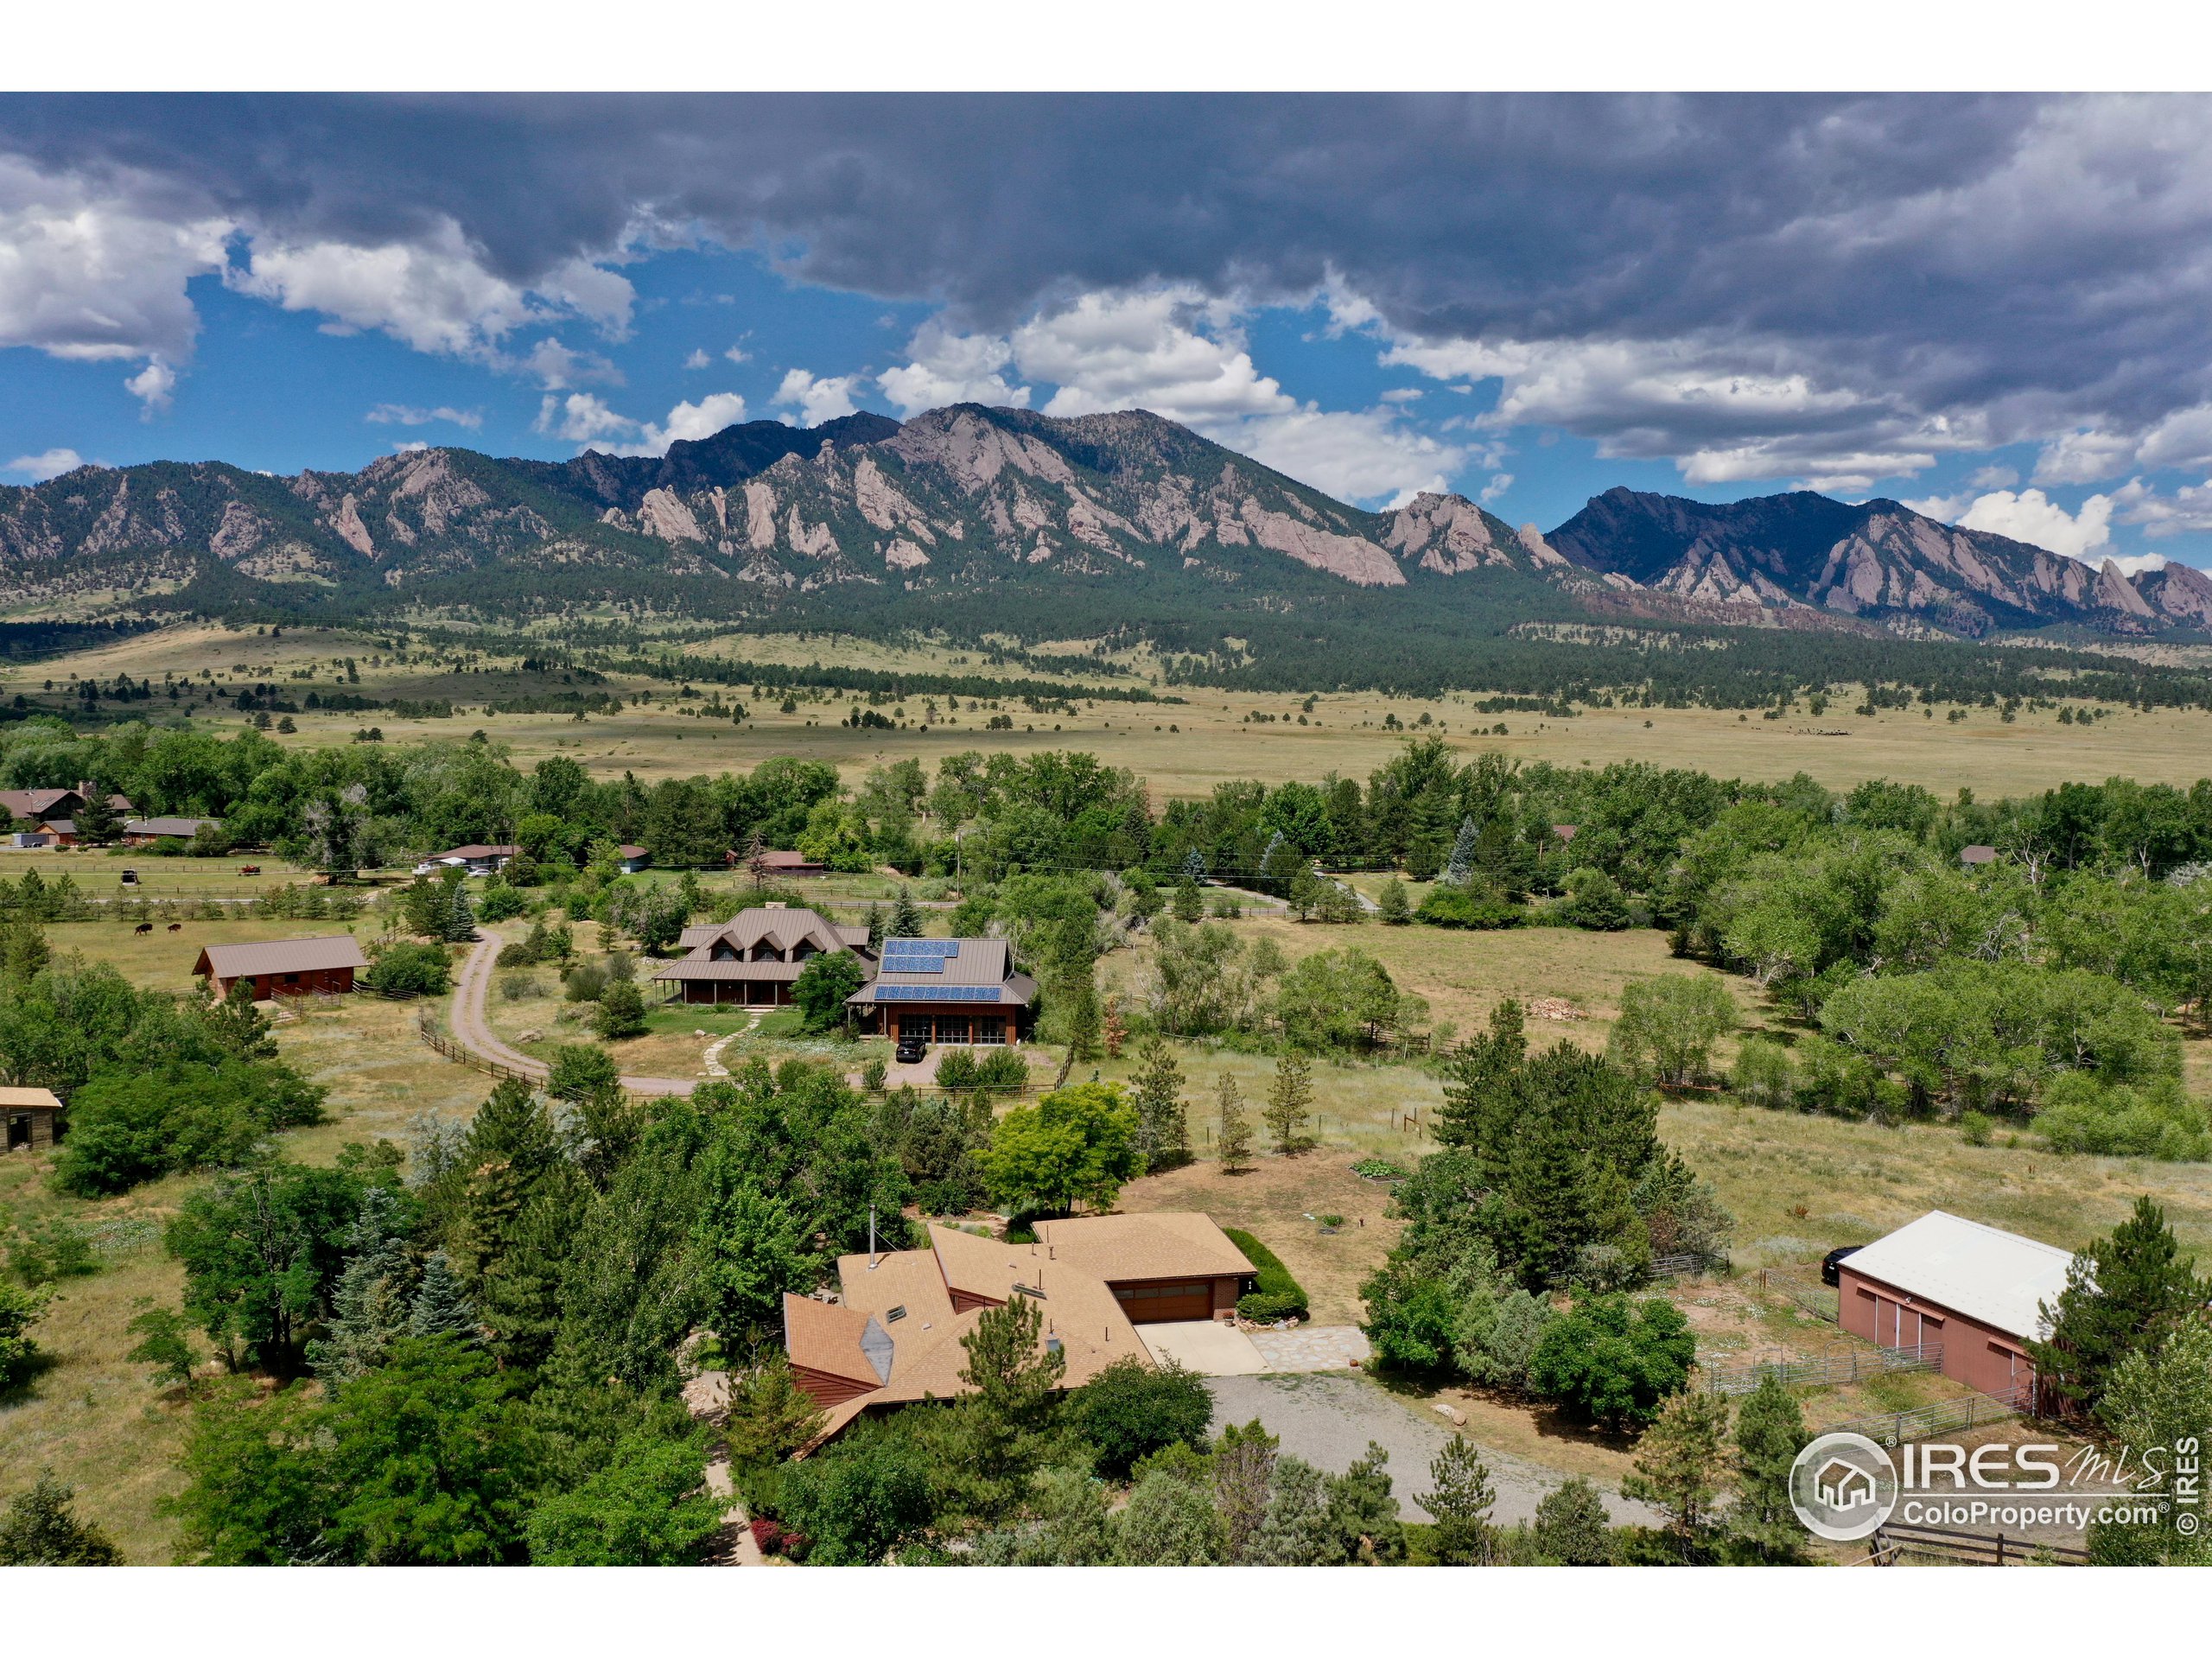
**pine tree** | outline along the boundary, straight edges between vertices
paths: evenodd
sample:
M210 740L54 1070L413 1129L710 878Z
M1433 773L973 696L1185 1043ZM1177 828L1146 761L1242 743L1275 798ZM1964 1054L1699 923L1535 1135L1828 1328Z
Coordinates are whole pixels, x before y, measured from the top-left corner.
M819 1405L796 1383L786 1357L779 1351L760 1365L735 1379L725 1425L725 1439L732 1466L741 1471L779 1463L812 1441L821 1432L824 1419Z
M4 1517L0 1519L0 1566L120 1566L122 1554L98 1525L79 1520L73 1510L73 1489L57 1481L50 1469L43 1471L30 1490L14 1497Z
M1310 1063L1302 1053L1292 1051L1279 1057L1262 1116L1273 1139L1277 1156L1296 1156L1311 1150L1316 1143L1305 1131L1313 1098Z
M415 1337L448 1336L471 1340L478 1338L479 1326L476 1313L444 1251L435 1249L426 1259L410 1313L407 1332Z
M1251 1128L1243 1110L1241 1095L1233 1076L1224 1072L1219 1080L1217 1137L1218 1162L1224 1173L1239 1173L1250 1167Z
M871 947L880 947L884 940L886 925L883 910L880 903L871 901L865 916L865 924L868 932L868 942Z
M1270 1483L1279 1442L1256 1418L1247 1425L1225 1425L1218 1438L1212 1460L1215 1503L1226 1531L1226 1559L1232 1563L1248 1560L1265 1518Z
M1386 925L1405 925L1411 921L1411 908L1406 888L1399 878L1393 874L1383 885L1377 900L1377 918Z
M1445 885L1457 887L1465 886L1471 877L1473 858L1478 838L1478 831L1471 817L1462 818L1442 879Z
M467 1281L474 1283L496 1272L530 1200L561 1160L557 1140L543 1103L527 1081L510 1077L499 1083L474 1120L461 1149L458 1169L463 1183L448 1243Z
M2192 1274L2193 1259L2183 1256L2160 1207L2143 1195L2128 1219L2074 1257L2058 1303L2042 1305L2051 1336L2028 1344L2045 1408L2074 1412L2095 1408L2113 1373L2131 1353L2153 1351L2188 1319L2202 1308L2211 1291Z
M1185 1078L1166 1041L1156 1033L1147 1038L1139 1051L1139 1066L1131 1079L1138 1116L1139 1148L1147 1171L1172 1169L1188 1163L1191 1158L1185 1105L1182 1094Z
M1522 1117L1509 1150L1503 1179L1516 1264L1525 1287L1540 1293L1567 1280L1580 1247L1591 1238L1587 1161L1570 1129L1547 1102Z
M330 1392L385 1363L392 1344L408 1332L412 1262L400 1221L400 1199L389 1187L373 1184L365 1188L346 1243L348 1258L333 1294L332 1313L324 1338L308 1345L307 1358Z
M210 1036L226 1051L245 1058L274 1058L277 1052L273 1035L273 1022L260 1012L254 999L252 980L243 976L233 981L230 989L219 1001L210 996L207 981L201 981L197 995L200 1020Z
M1694 1559L1711 1528L1713 1503L1729 1476L1728 1404L1726 1395L1691 1389L1673 1396L1639 1441L1631 1472L1620 1482L1623 1496L1652 1503L1666 1514L1685 1561Z
M1121 1011L1121 998L1117 995L1109 995L1105 999L1101 1029L1101 1041L1109 1059L1119 1059L1127 1043L1128 1029Z
M1730 1517L1734 1530L1766 1561L1786 1562L1798 1560L1802 1533L1796 1519L1789 1491L1789 1475L1799 1453L1810 1439L1796 1402L1777 1377L1770 1373L1738 1408L1734 1433L1738 1472L1738 1496Z
M1186 868L1175 885L1171 908L1175 919L1186 924L1194 924L1203 919L1205 913L1204 900L1198 883Z
M1436 1135L1442 1144L1465 1147L1476 1154L1488 1179L1495 1185L1511 1151L1514 1122L1520 1113L1520 1075L1526 1058L1526 1041L1522 1006L1510 998L1500 1001L1491 1012L1487 1033L1471 1037L1452 1052L1446 1065L1445 1100L1438 1114Z
M904 938L917 938L922 936L924 929L922 915L907 887L902 884L898 890L889 925L890 937Z
M79 841L91 845L104 845L114 840L118 833L120 821L118 814L109 801L107 791L96 786L86 795L84 807L74 815L75 832Z
M450 887L443 936L448 942L468 942L477 938L475 914L465 882L454 880Z
M1614 1554L1609 1515L1597 1487L1585 1477L1576 1475L1547 1494L1537 1504L1531 1530L1537 1552L1544 1563L1573 1567L1611 1565Z
M1423 1501L1433 1518L1433 1541L1437 1560L1443 1565L1468 1566L1489 1564L1494 1535L1490 1513L1497 1495L1489 1471L1474 1446L1457 1433L1429 1464L1432 1490Z

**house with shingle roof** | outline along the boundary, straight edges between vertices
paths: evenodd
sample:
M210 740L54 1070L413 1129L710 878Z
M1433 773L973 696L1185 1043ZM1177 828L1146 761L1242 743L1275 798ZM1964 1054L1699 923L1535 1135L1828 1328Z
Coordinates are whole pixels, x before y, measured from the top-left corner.
M773 903L745 910L727 922L686 926L677 941L685 954L652 974L652 980L680 988L681 1000L689 1004L735 1003L765 1007L788 1005L792 985L808 961L820 954L848 950L860 960L864 975L874 971L874 954L868 944L868 928L836 924L810 909Z
M824 1411L826 1440L867 1411L963 1395L963 1343L985 1312L1020 1297L1033 1302L1042 1317L1039 1342L1065 1357L1065 1387L1077 1388L1121 1358L1154 1363L1137 1327L1148 1324L1234 1319L1236 1300L1256 1270L1208 1216L1187 1213L1074 1217L1038 1224L1034 1243L1014 1243L931 1224L927 1249L850 1255L839 1258L839 1301L785 1296L785 1344L795 1379Z

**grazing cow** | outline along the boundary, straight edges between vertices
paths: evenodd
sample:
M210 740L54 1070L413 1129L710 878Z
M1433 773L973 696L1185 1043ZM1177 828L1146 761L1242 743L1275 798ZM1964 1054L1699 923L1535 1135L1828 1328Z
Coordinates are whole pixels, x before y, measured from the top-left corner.
M149 934L153 930L153 925L149 922L142 922L136 926L134 930L135 934L141 935Z
M181 931L181 922L173 922L168 925L168 932L175 933Z

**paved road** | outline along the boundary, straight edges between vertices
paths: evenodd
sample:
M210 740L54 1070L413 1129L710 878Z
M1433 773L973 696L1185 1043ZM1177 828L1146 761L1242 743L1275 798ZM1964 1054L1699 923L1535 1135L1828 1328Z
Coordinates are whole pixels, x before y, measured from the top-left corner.
M465 963L454 992L449 1018L450 1032L456 1041L482 1059L497 1063L541 1081L547 1076L547 1065L505 1044L493 1033L486 1017L486 1007L496 959L505 940L495 930L480 925L480 940ZM623 1075L621 1086L635 1094L659 1096L691 1094L697 1080Z
M1255 1417L1281 1441L1280 1448L1332 1473L1341 1473L1363 1455L1370 1440L1380 1443L1389 1454L1388 1471L1407 1517L1419 1522L1432 1519L1420 1499L1430 1490L1429 1464L1455 1431L1445 1419L1395 1396L1360 1375L1312 1373L1289 1376L1218 1376L1206 1380L1216 1402L1216 1424L1245 1423ZM1497 1494L1491 1516L1502 1524L1532 1519L1538 1501L1567 1478L1565 1473L1484 1446L1477 1441ZM1660 1524L1656 1513L1600 1484L1599 1491L1616 1523Z

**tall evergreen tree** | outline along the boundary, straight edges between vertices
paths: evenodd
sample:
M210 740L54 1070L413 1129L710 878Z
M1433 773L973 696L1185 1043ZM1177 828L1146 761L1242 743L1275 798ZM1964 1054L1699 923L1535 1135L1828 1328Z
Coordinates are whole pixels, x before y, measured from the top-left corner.
M1771 1373L1738 1406L1734 1432L1738 1493L1730 1517L1733 1530L1764 1560L1786 1563L1799 1559L1803 1533L1795 1516L1788 1484L1796 1458L1811 1439L1795 1397Z
M1494 1529L1489 1516L1497 1495L1489 1471L1475 1446L1456 1433L1430 1463L1431 1491L1423 1501L1433 1518L1433 1542L1437 1560L1445 1565L1471 1566L1488 1564L1491 1555Z
M2095 1408L2113 1373L2131 1354L2154 1351L2187 1319L2201 1315L2211 1290L2193 1274L2193 1258L2184 1257L2160 1207L2142 1195L2128 1219L2074 1257L2057 1304L2042 1306L2050 1337L2028 1344L2044 1408L2074 1412Z
M922 915L907 887L902 884L898 889L888 926L889 937L901 938L919 938L924 931Z
M1469 1147L1494 1182L1511 1149L1513 1121L1519 1109L1519 1072L1526 1059L1526 1039L1522 1005L1510 997L1497 1003L1491 1011L1487 1032L1471 1036L1455 1049L1447 1062L1444 1103L1439 1112L1435 1133L1443 1145Z
M886 926L884 912L880 903L872 901L866 912L864 920L868 933L868 942L871 947L880 947L886 936Z
M1452 848L1442 879L1446 886L1465 887L1470 880L1479 834L1471 817L1462 819Z
M1224 1173L1238 1173L1250 1168L1251 1128L1243 1109L1242 1097L1233 1075L1224 1073L1219 1080L1217 1120L1216 1133L1218 1163Z
M1683 1560L1693 1560L1704 1548L1712 1527L1713 1503L1727 1481L1730 1449L1727 1440L1729 1409L1726 1395L1688 1389L1670 1399L1638 1444L1631 1471L1620 1484L1624 1496L1652 1503L1667 1516Z
M402 1198L391 1188L378 1183L364 1188L346 1245L348 1255L332 1296L332 1313L324 1338L308 1344L308 1363L330 1392L384 1363L395 1342L408 1333L413 1265L401 1220Z
M1138 1117L1138 1147L1147 1171L1173 1169L1189 1162L1191 1156L1185 1103L1181 1094L1185 1078L1166 1039L1156 1033L1147 1037L1138 1052L1138 1066L1131 1079Z
M1404 883L1394 874L1383 884L1377 899L1377 919L1386 925L1406 925L1411 921L1412 911Z
M434 1249L427 1257L410 1309L407 1332L416 1337L448 1337L474 1341L480 1331L477 1316L445 1251Z
M1531 1532L1539 1555L1546 1564L1575 1567L1610 1565L1614 1556L1610 1519L1599 1490L1586 1477L1575 1476L1547 1494L1536 1505Z
M101 1528L78 1518L73 1510L74 1491L46 1470L29 1491L16 1496L0 1522L0 1566L111 1566L123 1564L121 1553Z
M1262 1116L1274 1140L1276 1154L1294 1157L1312 1149L1316 1141L1305 1131L1313 1100L1310 1061L1302 1054L1292 1050L1279 1057Z

